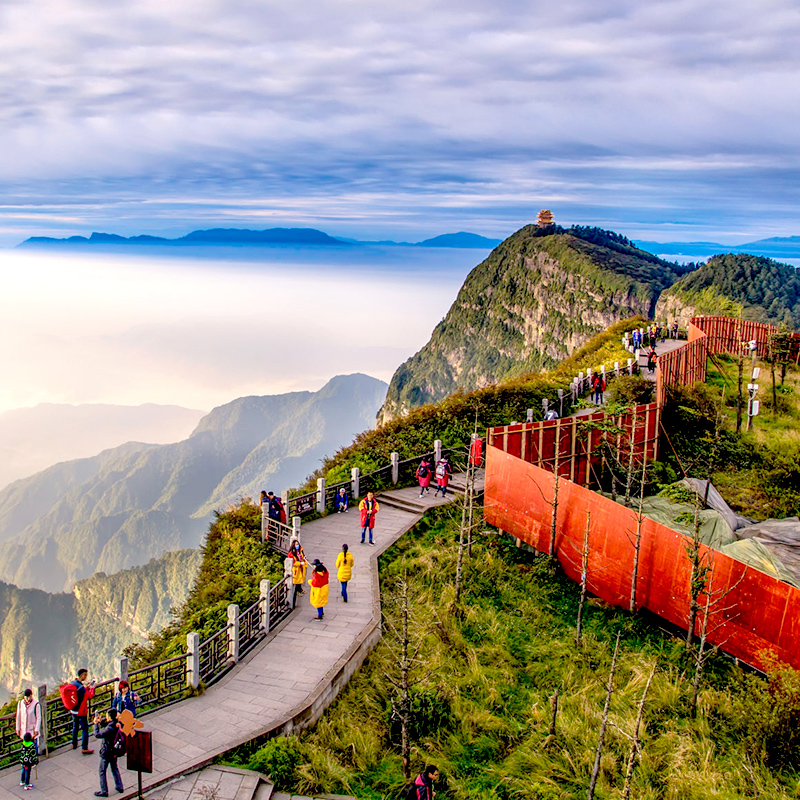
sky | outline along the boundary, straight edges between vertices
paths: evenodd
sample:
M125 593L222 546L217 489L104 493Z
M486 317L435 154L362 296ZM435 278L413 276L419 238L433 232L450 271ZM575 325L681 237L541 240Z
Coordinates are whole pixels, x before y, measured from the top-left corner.
M40 0L34 14L29 0L3 0L0 17L0 246L11 246L31 235L62 236L93 231L178 235L201 227L311 226L342 236L412 240L461 229L503 238L549 207L558 222L601 225L639 239L741 242L768 236L800 234L800 124L800 9L794 0L578 0L522 2L477 0L317 0L311 4L256 0Z

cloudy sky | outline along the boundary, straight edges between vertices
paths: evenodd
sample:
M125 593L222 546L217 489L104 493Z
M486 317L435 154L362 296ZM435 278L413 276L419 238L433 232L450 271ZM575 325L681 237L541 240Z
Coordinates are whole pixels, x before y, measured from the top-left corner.
M0 245L11 245L31 234L63 235L98 230L180 234L197 227L311 225L341 235L414 239L456 229L503 237L549 206L560 221L599 224L641 238L738 242L762 236L798 234L800 12L794 0L564 0L557 2L390 0L316 0L311 4L253 0L40 0L4 0L0 8Z

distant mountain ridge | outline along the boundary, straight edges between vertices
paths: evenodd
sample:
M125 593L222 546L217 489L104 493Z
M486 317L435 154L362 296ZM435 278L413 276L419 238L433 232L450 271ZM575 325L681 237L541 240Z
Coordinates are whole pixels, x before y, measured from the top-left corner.
M419 406L437 401L458 390L473 390L511 377L552 366L615 321L637 315L651 316L660 291L678 278L683 268L639 249L621 235L596 228L527 225L495 248L487 258L470 272L445 318L434 330L428 343L396 370L377 421L382 424Z
M661 243L653 241L638 240L634 242L637 246L649 252L660 255L677 255L702 257L730 253L749 254L775 258L800 258L800 236L774 237L757 240L738 245L726 245L714 242L673 242Z
M328 247L381 245L419 247L443 247L473 249L491 249L500 243L500 239L492 239L468 232L445 234L415 243L388 241L371 242L332 236L320 230L309 228L276 228L260 230L229 228L216 228L205 230L195 230L181 237L171 238L148 235L137 235L129 237L108 233L94 232L88 237L79 235L62 238L40 236L30 237L16 247L135 246L269 246L298 245Z
M109 573L141 564L170 550L196 547L205 533L213 510L227 505L244 496L256 497L261 489L281 490L301 483L322 457L351 441L354 435L371 426L387 389L386 383L365 375L336 376L317 392L296 392L282 395L241 398L209 412L187 439L173 444L157 445L127 444L90 458L58 464L27 479L14 482L0 493L0 580L20 586L55 591L67 590L77 581L100 571Z
M0 490L15 480L30 476L60 462L93 456L109 448L133 441L156 444L179 441L189 435L205 412L176 406L149 404L130 406L103 404L83 404L77 405L44 403L30 408L13 409L0 414Z

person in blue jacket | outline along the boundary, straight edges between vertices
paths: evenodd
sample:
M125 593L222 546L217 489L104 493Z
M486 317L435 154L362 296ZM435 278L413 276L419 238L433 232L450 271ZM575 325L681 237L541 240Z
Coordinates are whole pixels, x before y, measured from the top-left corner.
M127 709L135 716L140 703L140 699L137 693L131 689L127 681L120 680L118 686L118 690L113 699L111 707L119 713Z
M337 513L347 512L349 507L349 499L345 488L341 487L335 496L334 501L334 507Z

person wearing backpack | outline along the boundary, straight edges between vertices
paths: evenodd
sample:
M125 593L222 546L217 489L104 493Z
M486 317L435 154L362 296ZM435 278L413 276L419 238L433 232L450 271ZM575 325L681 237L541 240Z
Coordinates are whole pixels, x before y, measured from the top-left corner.
M594 373L592 380L592 385L594 396L594 400L595 404L599 405L603 403L603 393L606 387L606 382L603 375L600 373Z
M430 484L432 471L430 462L428 462L426 457L423 458L416 472L416 476L420 487L420 498L425 493L429 492L429 488Z
M35 787L31 782L31 770L39 761L37 748L34 738L30 732L26 732L24 736L21 745L20 760L20 764L22 768L21 773L20 786L23 786L25 790L30 790Z
M423 771L418 775L414 782L406 791L405 800L433 800L435 795L433 785L434 781L439 780L439 771L437 767L433 765L427 765Z
M72 748L77 749L78 732L81 731L82 755L91 755L95 751L89 748L88 703L95 694L95 681L87 684L89 671L85 668L80 668L75 679L61 688L62 701L72 716Z
M438 496L439 492L442 491L442 497L446 496L447 487L449 483L450 476L452 475L452 469L447 458L443 456L437 463L435 473L437 484L437 488L434 497Z
M98 797L108 797L107 770L110 767L117 792L122 793L124 789L117 761L119 757L125 753L125 735L122 731L117 720L117 710L112 708L106 712L106 726L101 730L100 725L102 718L99 713L94 716L94 737L103 741L100 750L99 774L100 788L94 795Z

